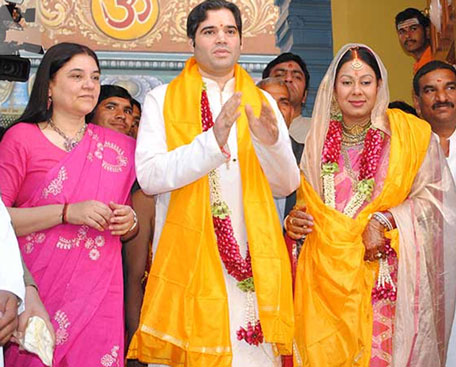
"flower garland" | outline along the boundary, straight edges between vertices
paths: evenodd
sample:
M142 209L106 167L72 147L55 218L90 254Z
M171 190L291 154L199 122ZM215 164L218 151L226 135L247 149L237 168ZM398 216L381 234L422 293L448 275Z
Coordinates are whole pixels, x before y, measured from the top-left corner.
M356 213L366 200L370 200L375 186L375 175L377 171L383 147L384 137L384 133L378 129L370 127L365 137L363 149L361 154L360 169L355 192L345 207L343 213L352 219ZM340 171L338 163L341 152L342 142L342 131L341 114L335 119L330 120L327 135L323 146L321 171L323 186L324 201L327 206L335 209L336 204L335 195L335 174ZM386 259L381 258L379 261L379 272L376 284L372 291L372 297L374 301L387 298L393 301L396 299L396 288L393 280L389 271L388 258L397 256L395 252L387 243L385 250Z
M230 216L231 212L228 206L221 196L219 172L215 169L209 172L211 210L218 248L220 256L227 272L238 281L237 285L242 291L247 293L246 325L237 331L237 340L245 340L248 344L257 346L263 342L263 334L260 322L256 317L255 309L254 286L250 254L248 247L245 258L242 257L239 246L235 237ZM201 98L201 109L202 128L205 132L214 125L213 119L205 86L203 86Z
M370 199L375 185L374 177L377 170L383 146L384 134L379 129L371 128L367 132L361 157L361 166L356 187L356 191L344 209L343 213L352 218L365 201ZM325 204L335 209L335 185L334 178L339 169L338 161L341 153L342 137L342 125L340 121L336 120L331 120L329 126L323 149L322 160L322 173Z

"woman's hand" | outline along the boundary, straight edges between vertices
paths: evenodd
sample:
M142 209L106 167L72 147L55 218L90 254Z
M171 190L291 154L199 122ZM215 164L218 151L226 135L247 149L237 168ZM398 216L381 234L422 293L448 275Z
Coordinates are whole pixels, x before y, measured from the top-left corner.
M386 239L384 235L385 227L378 221L373 217L369 221L367 225L362 234L362 238L365 249L365 253L364 260L369 261L373 261L378 260L385 257L384 248L386 243Z
M71 224L80 225L86 225L99 231L103 231L109 227L111 218L113 217L113 212L110 207L103 203L95 200L89 200L68 205L66 213L66 222Z
M130 206L117 204L111 201L109 205L112 210L113 215L110 219L109 229L112 235L116 235L123 236L132 229L135 223L135 215L133 210Z
M19 323L17 331L12 338L12 342L13 341L19 344L19 340L23 338L25 331L29 318L33 316L37 316L43 319L51 335L55 344L55 333L48 314L41 300L37 290L34 286L26 286L25 305L25 311L19 315Z
M291 239L298 240L304 238L308 234L312 232L313 222L313 217L309 214L305 212L306 208L305 206L298 208L296 207L292 210L290 212L285 221L286 233Z

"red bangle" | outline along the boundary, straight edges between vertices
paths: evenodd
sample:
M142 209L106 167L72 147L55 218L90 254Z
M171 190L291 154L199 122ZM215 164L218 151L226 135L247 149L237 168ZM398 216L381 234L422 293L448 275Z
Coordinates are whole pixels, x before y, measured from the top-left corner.
M66 224L68 223L67 218L67 213L68 205L70 204L66 203L65 203L62 210L62 224Z

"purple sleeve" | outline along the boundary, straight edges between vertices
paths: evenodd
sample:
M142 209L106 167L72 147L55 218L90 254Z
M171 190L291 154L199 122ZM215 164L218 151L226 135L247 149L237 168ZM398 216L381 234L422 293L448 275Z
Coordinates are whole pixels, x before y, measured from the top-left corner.
M13 206L19 193L26 174L27 166L27 153L26 146L27 142L30 138L25 134L22 128L18 125L8 130L4 136L0 143L0 192L5 206L9 207Z

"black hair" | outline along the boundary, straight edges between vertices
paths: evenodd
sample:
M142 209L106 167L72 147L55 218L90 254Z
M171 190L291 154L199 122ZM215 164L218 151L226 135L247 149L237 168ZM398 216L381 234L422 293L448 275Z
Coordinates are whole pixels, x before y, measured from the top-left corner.
M293 61L297 63L303 71L305 78L305 92L308 89L310 81L310 75L307 68L306 64L303 60L299 55L288 52L281 54L277 57L267 64L266 68L263 70L262 77L264 79L268 78L273 67L281 63L286 62Z
M139 109L140 113L142 113L142 108L140 102L133 98L131 100L132 107L135 106Z
M58 71L62 67L75 56L81 54L85 54L93 58L100 70L98 58L95 53L91 49L86 46L74 43L60 43L49 48L43 57L36 73L35 79L28 103L23 113L15 122L39 123L50 119L53 111L52 102L48 109L48 94L50 82Z
M339 62L336 69L336 78L341 68L346 62L353 60L355 57L355 51L356 51L358 58L370 66L373 70L375 74L377 81L381 80L381 74L379 66L375 57L371 51L365 47L356 47L348 49L342 57Z
M224 0L205 0L195 7L191 11L188 16L187 21L187 34L188 38L192 39L194 46L195 44L195 37L198 26L205 20L207 19L207 11L214 10L227 9L231 11L234 17L239 34L239 35L242 40L242 23L241 14L239 9L234 3Z
M98 100L96 105L92 111L86 117L86 123L92 122L92 119L100 103L107 98L116 97L122 98L128 100L132 106L132 98L128 90L123 87L116 85L102 85L100 88L100 92Z
M388 108L391 109L396 108L394 109L399 109L405 112L413 115L418 117L417 113L414 107L403 101L397 100L398 101L393 101L388 104Z
M421 11L415 8L408 8L398 13L395 18L395 24L397 29L398 24L406 20L413 18L417 18L420 25L424 28L425 28L429 27L430 23L430 21L428 17L424 15Z
M420 91L419 88L419 79L426 74L435 70L442 69L446 69L451 71L456 77L456 70L452 65L442 61L438 60L434 60L427 63L420 68L415 74L413 80L413 87L415 95L419 96Z

